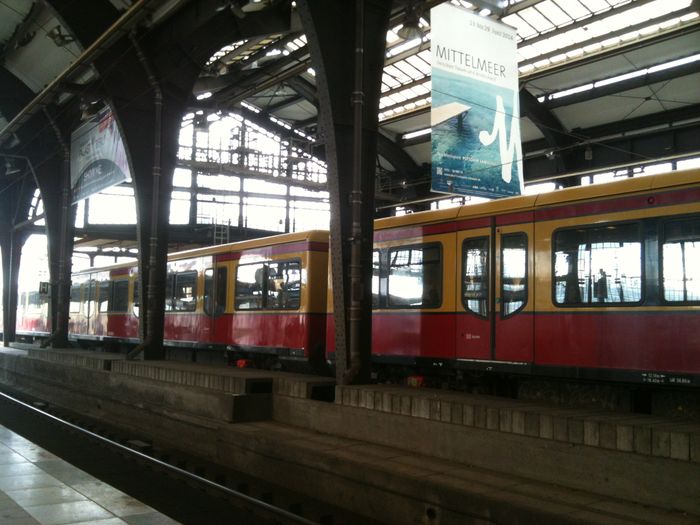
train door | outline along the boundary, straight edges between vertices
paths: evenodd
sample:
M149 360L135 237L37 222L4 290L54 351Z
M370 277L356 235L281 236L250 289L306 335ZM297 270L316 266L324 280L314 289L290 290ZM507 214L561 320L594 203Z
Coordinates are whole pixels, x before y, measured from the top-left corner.
M498 361L521 362L531 362L533 358L533 347L534 325L533 306L534 302L532 277L534 274L533 223L502 226L497 226L495 233L495 254L496 258L494 266L496 271L494 310L492 314L494 329L492 334L493 358Z
M84 292L83 296L85 304L86 333L91 334L94 329L94 318L96 306L95 296L97 287L95 280L91 277L84 285Z
M206 322L208 334L206 338L208 341L215 342L225 337L225 327L221 322L221 318L227 308L227 301L228 279L229 273L228 263L217 263L211 268L204 269L204 311L206 315Z
M458 278L456 284L456 298L455 302L456 320L456 359L488 360L492 358L492 290L492 260L493 256L491 227L459 231L456 238Z

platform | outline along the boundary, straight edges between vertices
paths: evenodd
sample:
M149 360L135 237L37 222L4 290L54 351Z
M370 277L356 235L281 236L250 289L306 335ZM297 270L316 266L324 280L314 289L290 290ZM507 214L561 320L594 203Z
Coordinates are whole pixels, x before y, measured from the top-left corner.
M434 390L371 385L335 388L335 402L320 401L312 395L316 387L334 387L330 378L179 362L125 361L121 357L75 350L43 350L22 348L0 352L0 380L93 418L103 419L146 434L158 446L177 448L200 458L277 483L387 523L501 523L700 524L700 426L695 422L589 410L571 410L515 400ZM94 359L111 360L110 366L95 365Z
M165 525L178 523L148 506L62 460L0 424L0 523L7 525L69 525L78 523L96 525L127 525L132 522L141 525Z

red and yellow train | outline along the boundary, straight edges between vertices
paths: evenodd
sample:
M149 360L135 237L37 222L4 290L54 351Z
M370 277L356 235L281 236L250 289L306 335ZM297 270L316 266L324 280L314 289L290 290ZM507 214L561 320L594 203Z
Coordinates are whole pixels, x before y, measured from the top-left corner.
M380 364L453 372L472 369L649 383L700 386L700 169L562 190L535 196L523 196L445 210L423 212L376 221L373 260L373 359ZM169 258L165 331L166 343L197 348L222 346L232 350L308 359L324 351L331 362L334 356L333 318L328 273L328 233L316 232L289 234L174 254ZM121 265L74 275L70 328L72 337L137 341L138 307L136 265ZM22 323L30 318L28 309Z

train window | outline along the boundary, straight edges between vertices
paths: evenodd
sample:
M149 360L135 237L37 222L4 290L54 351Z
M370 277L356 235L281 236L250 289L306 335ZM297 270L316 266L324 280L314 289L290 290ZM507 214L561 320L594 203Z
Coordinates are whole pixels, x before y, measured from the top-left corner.
M128 280L124 279L113 281L112 297L109 306L109 311L114 312L126 312L128 308Z
M501 242L501 315L506 317L515 313L524 307L527 301L527 256L528 242L526 233L518 233L510 235L502 235Z
M439 307L441 303L442 280L441 263L441 252L439 244L419 246L394 248L389 250L388 283L388 306L396 308L432 308Z
M380 288L380 250L374 250L372 257L372 308L379 308Z
M81 295L81 287L78 283L71 286L69 311L72 313L77 313L80 311Z
M263 309L263 287L265 266L261 263L254 264L238 265L236 276L235 305L237 309L244 310Z
M462 292L463 304L466 309L481 317L486 317L488 313L489 279L489 237L481 237L480 238L466 239L463 244L462 251L462 265L463 269L462 282Z
M173 305L173 294L175 274L169 272L166 278L165 295L165 299L164 310L167 312L174 310Z
M184 272L175 274L175 278L173 300L173 311L195 311L196 307L196 286L197 272L193 271L189 272Z
M102 281L98 283L98 312L107 312L109 309L109 302L111 297L112 285L112 281Z
M216 279L212 268L208 269L204 272L205 279L204 306L205 312L209 315L217 315L223 313L226 307L227 277L227 268L221 267L216 270Z
M642 302L642 247L640 227L638 223L610 224L602 227L569 229L557 231L554 236L554 270L553 291L555 304L570 305L632 304Z
M271 262L266 265L267 275L266 283L265 306L269 309L298 309L300 305L301 289L301 270L299 261L287 261L283 262Z
M139 289L140 283L137 279L133 283L133 305L132 310L135 316L139 316L140 298L140 291Z
M94 297L96 286L96 282L92 279L85 285L85 292L83 295L83 300L86 304L85 314L89 316L94 314L95 302L95 297Z
M28 306L27 310L36 312L40 311L41 307L41 297L38 291L36 292L28 292Z
M700 218L695 218L670 222L664 225L664 232L662 254L663 282L663 297L666 302L700 302Z

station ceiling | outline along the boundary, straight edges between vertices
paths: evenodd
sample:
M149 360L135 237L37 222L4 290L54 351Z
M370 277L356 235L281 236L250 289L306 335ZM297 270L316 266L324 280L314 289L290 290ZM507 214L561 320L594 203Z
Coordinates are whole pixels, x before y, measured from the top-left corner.
M521 126L527 181L545 179L564 170L577 171L586 165L569 160L569 166L548 167L547 159L593 145L612 144L618 139L684 129L700 130L700 0L567 0L473 1L451 0L455 4L504 22L517 29L521 95ZM243 111L273 131L293 128L318 141L318 106L315 77L305 36L292 10L291 31L283 33L272 33L227 45L202 66L202 73L192 95L192 108L207 111ZM0 151L13 148L13 129L22 125L21 121L8 125L47 86L52 86L51 103L66 104L89 93L100 80L90 67L73 68L69 76L64 73L86 51L75 36L76 27L86 23L78 14L70 20L57 16L56 4L76 3L80 0L0 0ZM379 164L395 184L404 184L410 173L414 187L427 183L425 166L430 163L429 121L430 99L430 8L442 2L435 0L395 0L389 33L379 112L380 129ZM168 17L188 0L152 0L138 23L147 25L168 24ZM283 0L224 0L202 3L214 9L230 11L244 23L246 14ZM679 150L643 151L629 143L626 159L631 163L694 152ZM130 0L105 0L105 17L114 21L137 3ZM427 186L412 196L426 196Z

